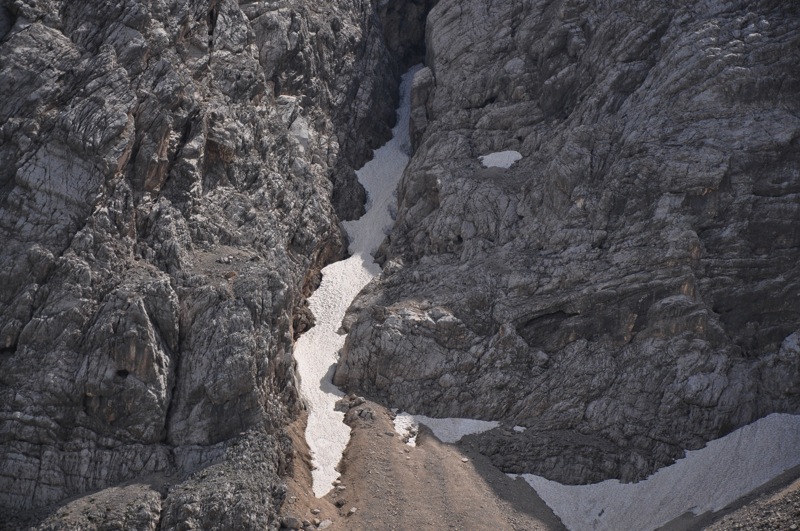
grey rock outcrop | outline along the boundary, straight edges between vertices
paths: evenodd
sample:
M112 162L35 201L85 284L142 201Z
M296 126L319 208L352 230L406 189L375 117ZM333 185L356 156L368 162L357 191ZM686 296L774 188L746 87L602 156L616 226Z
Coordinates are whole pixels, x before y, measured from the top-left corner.
M712 439L774 411L800 413L800 70L800 9L794 4L774 1L630 2L442 0L430 13L427 25L427 67L416 75L411 127L417 149L400 185L397 224L381 251L385 271L360 294L345 321L350 331L334 382L414 413L502 420L509 427L473 437L473 442L506 472L532 472L571 484L615 477L633 481ZM518 150L524 157L508 169L482 167L477 156L505 150Z
M0 520L5 522L61 500L139 477L169 475L177 480L212 463L213 488L187 482L155 497L164 507L150 507L153 493L141 495L154 519L163 512L168 527L186 519L205 529L277 526L280 474L286 470L287 451L280 442L283 425L301 409L291 355L294 335L312 324L303 300L313 289L320 268L345 252L338 221L362 207L364 193L352 172L390 132L398 66L386 47L380 16L368 0L318 3L301 0L238 3L231 0L171 0L99 2L48 0L0 1L0 401ZM244 520L229 520L219 509L233 499ZM231 450L243 438L263 442Z

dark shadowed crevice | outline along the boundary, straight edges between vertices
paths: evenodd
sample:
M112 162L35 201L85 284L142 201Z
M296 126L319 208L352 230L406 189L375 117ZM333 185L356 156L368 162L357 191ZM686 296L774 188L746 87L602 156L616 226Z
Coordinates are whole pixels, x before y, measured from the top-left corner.
M371 83L373 96L370 111L366 120L355 124L355 131L349 116L339 116L336 121L342 143L342 154L331 176L334 187L332 200L337 216L342 220L358 219L363 214L366 195L355 175L355 169L362 167L372 156L371 151L379 147L391 137L391 128L395 125L400 75L413 65L424 62L426 52L425 31L428 13L439 0L414 0L398 4L388 3L378 6L373 18L380 30L370 35L372 42L367 42L364 53L379 44L373 41L383 39L384 59L379 69L366 73L370 76L367 82L355 78L351 87L352 99L360 90L370 90L369 86L361 87L362 83Z
M16 15L10 11L6 6L0 6L0 42L2 42L9 33L10 33L16 22Z
M0 356L12 356L16 354L16 345L8 348L0 348Z
M384 39L387 47L397 63L398 69L402 72L416 64L424 62L426 53L425 32L427 17L431 9L437 4L439 0L412 0L407 2L387 3L379 7L379 11L384 27Z
M216 27L217 20L218 16L218 9L216 5L216 2L212 2L209 8L207 18L208 31L209 41L209 46L213 46L213 38Z

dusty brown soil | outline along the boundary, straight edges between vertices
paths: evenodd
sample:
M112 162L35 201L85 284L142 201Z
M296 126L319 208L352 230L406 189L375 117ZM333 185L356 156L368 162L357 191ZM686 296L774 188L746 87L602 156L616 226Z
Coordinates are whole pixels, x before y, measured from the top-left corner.
M302 439L302 421L292 426L292 435L299 450L297 463L304 462L306 466L296 466L294 476L288 482L289 498L284 507L284 515L311 522L315 519L331 521L330 530L366 531L383 530L421 530L432 529L473 531L486 530L513 530L524 531L564 529L560 521L524 481L511 479L497 469L478 453L467 447L441 443L428 429L420 429L416 447L407 446L394 431L391 413L377 404L368 402L350 410L346 419L353 429L352 437L340 465L342 483L321 500L309 495L311 482L307 449ZM311 513L312 508L321 511L316 515Z
M287 491L287 498L282 508L281 513L283 517L296 517L300 522L304 521L313 522L315 518L320 521L329 520L334 521L339 519L339 510L327 498L319 499L314 496L312 488L311 463L310 452L304 435L307 419L307 414L303 413L287 428L295 450L293 469L286 479ZM311 511L320 511L315 514Z

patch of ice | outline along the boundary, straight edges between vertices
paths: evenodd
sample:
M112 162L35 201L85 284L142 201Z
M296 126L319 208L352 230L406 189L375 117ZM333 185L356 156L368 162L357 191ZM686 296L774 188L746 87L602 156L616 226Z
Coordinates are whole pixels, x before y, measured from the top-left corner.
M401 86L401 103L399 108L397 125L393 130L393 138L382 147L374 151L374 158L356 173L368 195L368 210L359 220L344 223L350 242L350 258L332 264L322 269L322 283L308 300L316 322L315 326L301 336L295 344L294 354L300 379L300 389L308 408L308 419L305 436L312 453L312 474L314 495L321 497L331 490L333 481L340 475L336 469L350 437L350 428L343 422L344 414L334 410L335 402L344 395L332 383L331 379L339 350L344 346L345 336L337 334L347 308L362 288L381 271L371 256L385 237L384 232L391 227L390 207L395 201L395 190L409 159L410 143L408 132L408 119L410 112L410 91L413 74L422 66L416 66L403 76Z
M527 428L522 426L514 426L513 429L516 432L522 433L522 432L526 431Z
M516 151L504 151L487 154L479 157L482 165L487 168L491 167L508 168L518 161L522 159L522 155Z
M418 428L418 424L414 416L407 413L397 413L397 409L393 407L392 411L396 414L393 422L395 431L403 438L408 438L407 445L412 446L416 446L416 435Z
M395 431L403 437L416 432L420 423L428 426L437 438L446 443L456 443L463 437L470 434L480 433L499 427L499 422L462 418L433 418L422 415L413 415L406 413L398 413L394 419ZM409 439L409 445L415 446L415 436L413 445Z
M800 415L773 414L711 442L703 449L687 452L686 457L667 467L661 469L645 480L635 484L623 484L615 479L589 485L565 485L530 474L521 475L571 530L652 530L689 511L695 514L719 510L787 470L800 464Z

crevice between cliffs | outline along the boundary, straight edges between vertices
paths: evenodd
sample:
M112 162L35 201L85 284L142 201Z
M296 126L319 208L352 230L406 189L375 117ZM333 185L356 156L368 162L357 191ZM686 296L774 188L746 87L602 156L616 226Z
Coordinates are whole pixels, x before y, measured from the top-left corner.
M350 437L350 428L343 422L344 414L334 410L335 404L344 394L331 383L339 351L344 345L345 336L338 333L347 308L361 289L382 270L372 257L393 223L389 209L395 200L395 190L409 159L411 150L408 132L411 80L419 67L414 67L401 77L400 102L392 139L374 153L373 159L356 173L367 194L366 213L356 221L347 221L343 223L350 241L348 258L329 265L322 270L322 282L308 301L315 318L315 326L301 336L296 342L294 352L301 384L300 388L308 409L308 423L306 429L306 438L313 455L313 489L316 496L324 496L332 487L332 483L338 476L337 466Z

